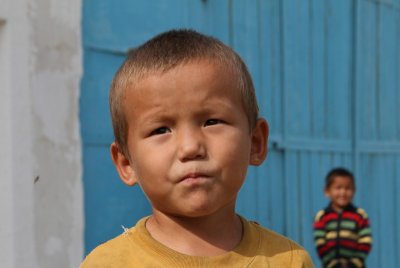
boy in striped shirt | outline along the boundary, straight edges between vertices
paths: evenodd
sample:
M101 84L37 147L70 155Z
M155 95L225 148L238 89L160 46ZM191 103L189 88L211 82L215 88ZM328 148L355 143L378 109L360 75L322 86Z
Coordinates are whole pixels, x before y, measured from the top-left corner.
M362 208L355 207L352 203L355 191L354 175L349 171L343 168L335 168L326 175L325 194L331 201L327 208L318 212L315 218L314 225L314 236L316 249L324 267L331 268L341 268L364 267L366 258L371 249L372 242L371 233L368 216Z

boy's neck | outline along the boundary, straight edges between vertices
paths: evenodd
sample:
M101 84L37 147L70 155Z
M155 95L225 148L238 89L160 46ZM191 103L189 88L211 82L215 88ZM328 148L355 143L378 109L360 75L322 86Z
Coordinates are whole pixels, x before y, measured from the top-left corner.
M223 254L235 248L242 239L243 231L242 223L239 217L233 213L230 215L219 215L219 214L196 218L176 217L155 212L147 221L146 228L154 239L168 247L176 251L187 255L198 256L215 256Z
M340 213L351 204L347 204L346 206L339 206L335 204L332 203L331 206L333 209L335 211L339 213Z

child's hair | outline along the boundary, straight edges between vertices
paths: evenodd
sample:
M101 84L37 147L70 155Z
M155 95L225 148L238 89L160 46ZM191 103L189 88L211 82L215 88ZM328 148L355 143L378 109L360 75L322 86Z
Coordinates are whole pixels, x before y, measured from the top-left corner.
M147 75L163 73L181 64L203 60L207 60L213 63L221 64L228 70L232 72L232 78L237 80L238 87L241 93L243 103L248 119L250 130L255 127L258 117L258 107L253 84L250 74L244 62L237 53L217 39L209 36L204 35L192 30L186 30L172 30L161 34L151 39L142 45L130 51L127 58L115 75L111 85L109 98L111 115L114 132L115 141L119 149L125 156L129 157L127 146L128 125L124 112L124 96L126 89L133 86Z
M330 171L329 172L326 177L325 184L325 188L328 189L334 181L335 178L340 176L341 177L345 177L349 178L352 182L354 189L355 187L355 183L353 174L348 170L344 168L340 167L336 168L335 168Z

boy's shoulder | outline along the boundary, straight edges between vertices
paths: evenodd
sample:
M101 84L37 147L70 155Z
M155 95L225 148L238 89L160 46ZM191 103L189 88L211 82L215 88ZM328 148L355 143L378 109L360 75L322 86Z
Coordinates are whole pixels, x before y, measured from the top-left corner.
M123 233L112 239L98 246L86 256L80 267L82 268L87 267L129 267L132 263L132 259L135 259L135 245L132 241L132 237L134 237L137 231L137 227L136 226L129 229L123 227ZM137 223L140 223L143 219Z
M352 203L351 202L345 210L345 211L349 211L347 212L358 214L361 218L365 219L368 218L367 212L362 208L357 206Z
M248 229L252 241L253 240L258 240L257 236L259 236L259 241L260 249L263 250L262 248L264 243L270 244L268 246L269 250L275 248L273 247L280 248L290 249L295 248L302 248L290 239L276 232L262 226L258 223L254 221L248 221Z
M368 215L366 211L362 208L358 207L356 210L358 214L359 214L364 218L368 218Z
M80 267L82 268L87 267L128 267L129 265L127 261L131 252L128 238L124 233L98 246L86 256ZM130 230L134 232L134 227Z
M251 243L258 242L258 254L265 257L268 261L274 267L314 267L311 259L309 255L304 248L292 240L286 237L267 228L263 227L257 223L253 221L248 222L249 227L249 231ZM259 239L256 237L259 236Z
M323 210L320 210L316 213L314 221L320 221L322 217L326 214L326 209L321 209Z

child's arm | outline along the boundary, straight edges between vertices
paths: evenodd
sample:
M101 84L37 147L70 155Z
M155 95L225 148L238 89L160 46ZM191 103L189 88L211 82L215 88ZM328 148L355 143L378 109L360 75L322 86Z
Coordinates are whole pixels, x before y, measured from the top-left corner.
M326 228L325 224L326 223L321 220L323 215L324 215L324 210L320 210L316 215L313 226L314 232L313 231L315 245L318 255L321 259L326 251L325 249L326 245Z
M358 250L357 256L356 258L352 258L351 262L357 266L355 267L363 267L363 266L372 246L372 238L371 229L370 227L368 215L366 213L363 209L359 208L357 211L362 217L362 218L358 223L358 246L357 250Z

